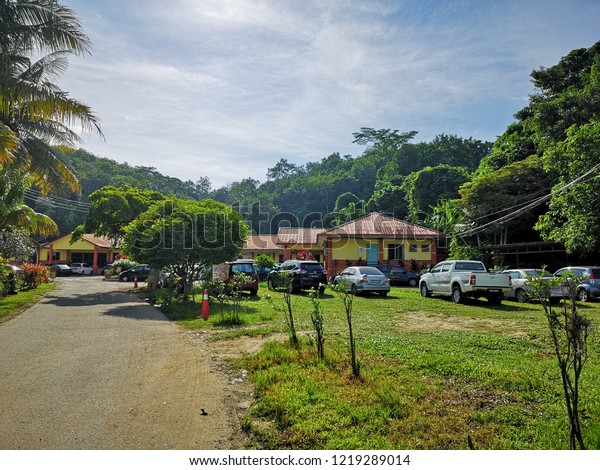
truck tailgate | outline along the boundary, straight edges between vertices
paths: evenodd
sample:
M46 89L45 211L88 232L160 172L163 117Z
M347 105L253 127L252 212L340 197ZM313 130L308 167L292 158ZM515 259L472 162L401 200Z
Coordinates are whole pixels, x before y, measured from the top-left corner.
M476 277L474 286L480 287L503 288L508 288L511 286L510 281L510 277L508 274L498 273L478 273L473 275Z

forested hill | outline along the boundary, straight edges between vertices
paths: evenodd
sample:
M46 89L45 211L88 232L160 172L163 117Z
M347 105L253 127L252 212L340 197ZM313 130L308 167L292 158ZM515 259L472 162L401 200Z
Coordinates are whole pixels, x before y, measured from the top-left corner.
M145 189L155 190L165 194L171 193L178 197L200 199L206 197L210 189L210 183L207 178L201 178L195 183L191 181L184 181L161 174L153 167L131 166L127 163L119 163L113 160L99 157L81 149L76 151L65 151L61 152L67 165L75 171L82 184L82 190L85 197L101 187L109 185L120 187L128 185Z
M108 185L120 187L127 186L153 190L183 198L202 199L209 197L236 207L247 219L253 230L258 233L275 232L280 222L297 226L311 226L329 224L337 218L352 218L369 211L383 211L401 218L422 220L438 200L458 197L458 187L470 178L471 174L491 148L491 143L445 135L440 135L430 142L411 143L417 132L402 133L396 130L363 128L353 136L362 154L356 157L336 153L301 166L289 162L283 158L265 171L265 182L248 178L214 190L208 178L200 176L196 182L186 181L163 175L152 167L137 167L96 156L84 150L62 151L64 160L77 174L82 184L83 196L56 194L38 201L28 200L37 210L50 216L58 223L62 234L71 231L84 220L86 206L74 204L71 210L63 198L86 204L89 193Z

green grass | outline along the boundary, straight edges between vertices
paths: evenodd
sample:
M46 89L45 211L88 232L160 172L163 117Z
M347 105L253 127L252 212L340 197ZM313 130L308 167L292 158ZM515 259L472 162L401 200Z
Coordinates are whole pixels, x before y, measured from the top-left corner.
M0 297L0 322L2 322L17 315L33 304L39 301L39 299L49 291L55 288L55 283L50 283L48 284L41 284L35 289L27 291L20 291L16 294L8 295L4 297Z
M564 449L568 447L568 426L558 367L552 352L546 320L540 305L506 302L492 307L484 300L457 305L442 297L422 299L416 289L394 288L388 297L371 296L354 298L353 325L361 368L361 379L352 378L349 355L347 321L342 303L334 292L327 290L321 301L325 318L326 355L324 361L318 361L310 320L311 301L305 294L293 295L296 326L302 341L299 350L292 349L286 340L268 341L258 353L237 358L235 365L248 370L256 388L257 400L242 423L252 437L251 447L277 449L467 449L469 439L479 449ZM215 341L255 336L285 338L286 329L283 317L267 300L256 297L246 302L237 322L228 322L231 313L227 306L223 312L213 303L209 321L194 318L200 313L200 304L184 307L174 303L166 311L168 316L190 329L210 329ZM585 411L584 434L588 448L600 449L600 364L598 336L594 335L589 342L592 354L584 369L581 403ZM597 325L600 320L600 303L580 304L581 311ZM275 303L282 304L282 293L268 293L264 285L259 294L270 294Z

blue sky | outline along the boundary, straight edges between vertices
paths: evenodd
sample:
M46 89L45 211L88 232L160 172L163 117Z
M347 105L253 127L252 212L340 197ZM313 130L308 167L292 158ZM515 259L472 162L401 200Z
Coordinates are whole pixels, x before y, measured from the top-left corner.
M419 131L414 142L427 141L442 133L493 141L514 120L513 115L524 106L533 90L530 78L531 70L552 66L573 49L590 46L599 40L600 1L594 0L447 0L368 1L356 0L62 0L76 12L93 43L92 56L70 58L70 66L59 85L73 97L91 106L101 121L106 140L85 133L81 146L96 155L137 166L152 166L162 173L188 181L208 176L214 188L249 177L265 181L267 169L283 157L299 165L322 159L334 152L359 156L365 148L352 143L352 133L364 127Z

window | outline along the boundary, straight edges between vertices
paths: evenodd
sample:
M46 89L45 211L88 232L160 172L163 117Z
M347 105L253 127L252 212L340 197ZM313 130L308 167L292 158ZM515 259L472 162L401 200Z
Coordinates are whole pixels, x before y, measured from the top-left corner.
M52 261L60 261L61 258L60 253L61 252L55 251L57 252L53 252L52 257Z
M430 252L430 244L424 244L422 245L421 246L421 252Z
M409 246L409 252L414 253L414 252L418 252L418 245L416 244L410 243Z
M404 259L403 250L403 245L401 244L389 244L388 247L388 260L402 260Z

